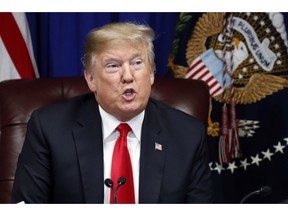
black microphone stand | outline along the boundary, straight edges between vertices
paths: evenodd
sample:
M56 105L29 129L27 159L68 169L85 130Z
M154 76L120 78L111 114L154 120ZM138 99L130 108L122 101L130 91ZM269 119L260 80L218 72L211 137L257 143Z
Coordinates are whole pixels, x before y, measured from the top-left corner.
M116 188L116 190L113 186L113 181L110 179L109 178L105 179L104 183L107 187L112 189L113 193L113 199L115 204L118 204L118 201L117 192L120 187L126 183L126 178L122 176L118 179L118 184Z

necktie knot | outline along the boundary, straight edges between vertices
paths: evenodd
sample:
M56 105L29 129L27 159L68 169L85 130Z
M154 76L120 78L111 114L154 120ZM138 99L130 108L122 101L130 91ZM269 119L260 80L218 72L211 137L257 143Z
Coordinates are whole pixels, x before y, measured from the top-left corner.
M126 137L128 133L128 132L132 130L130 126L126 123L122 123L118 125L116 129L116 130L120 132L120 136L122 137Z

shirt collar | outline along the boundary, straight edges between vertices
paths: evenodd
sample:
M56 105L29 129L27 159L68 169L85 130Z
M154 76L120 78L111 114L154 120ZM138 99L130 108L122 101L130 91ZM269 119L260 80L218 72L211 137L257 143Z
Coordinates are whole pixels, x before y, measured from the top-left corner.
M99 106L99 110L102 120L102 124L103 140L104 140L110 136L111 134L120 123L124 123L125 122L121 122L116 118L102 109L100 105ZM144 121L145 110L142 111L142 112L130 120L126 122L131 128L134 134L139 142L140 144L141 138L141 134L143 119Z

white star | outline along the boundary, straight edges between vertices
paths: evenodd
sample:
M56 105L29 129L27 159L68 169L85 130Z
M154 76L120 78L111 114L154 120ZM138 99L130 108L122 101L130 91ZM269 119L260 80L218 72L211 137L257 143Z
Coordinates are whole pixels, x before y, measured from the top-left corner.
M274 47L275 49L279 49L280 45L279 47L279 44L275 44Z
M242 160L240 161L241 163L240 167L243 167L245 171L250 164L247 162L247 158L244 159L246 160Z
M238 128L238 133L239 137L244 137L246 134L245 130L244 130L240 128Z
M288 145L288 138L284 138L285 142L286 140L286 145Z
M247 137L252 137L253 136L252 133L249 132L251 131L247 132Z
M212 166L213 164L213 162L210 162L209 164L210 170L214 170Z
M283 144L282 146L280 141L279 140L278 145L274 145L273 147L275 148L275 152L281 152L283 154L284 153L283 150L285 147Z
M215 166L214 170L217 170L218 174L221 174L221 171L224 170L225 170L222 165L223 164L218 164L216 161L216 168Z
M229 169L231 170L231 173L234 173L234 169L235 169L239 168L235 165L235 160L233 163L229 163L228 167L226 168Z
M256 129L260 127L261 126L255 125L253 125L253 129Z
M267 158L270 162L271 160L271 156L275 154L273 153L272 152L271 154L270 149L266 149L268 150L266 152L262 151L263 156L264 154L264 159Z
M253 68L255 70L259 69L258 65L254 65Z
M263 160L261 158L260 160L258 153L255 157L251 156L252 162L252 164L257 164L255 165L259 166L259 162Z

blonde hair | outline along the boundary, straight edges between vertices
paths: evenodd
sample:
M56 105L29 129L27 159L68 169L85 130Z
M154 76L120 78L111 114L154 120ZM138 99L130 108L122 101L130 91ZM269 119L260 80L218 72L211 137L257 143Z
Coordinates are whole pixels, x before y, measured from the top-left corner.
M148 59L151 66L151 70L155 71L156 66L155 63L155 57L153 41L154 39L154 31L149 26L143 25L127 22L120 22L116 23L113 23L105 25L99 28L92 29L88 34L86 38L83 57L82 56L82 60L84 71L89 71L93 66L95 62L95 57L94 59L95 54L99 53L108 46L112 42L116 40L128 40L134 43L143 43L147 47Z

